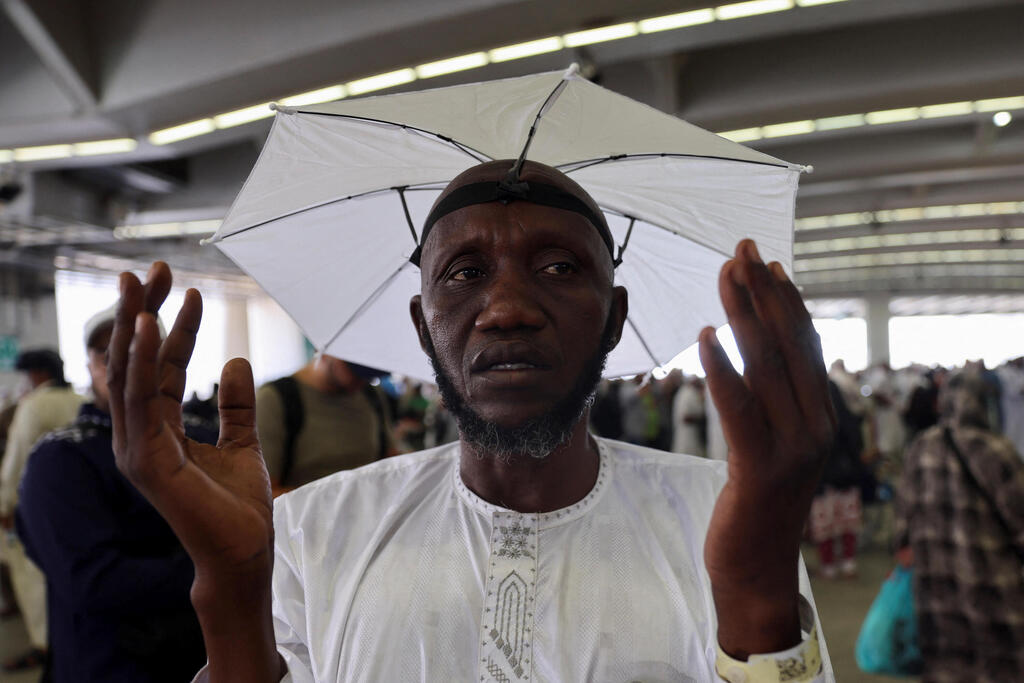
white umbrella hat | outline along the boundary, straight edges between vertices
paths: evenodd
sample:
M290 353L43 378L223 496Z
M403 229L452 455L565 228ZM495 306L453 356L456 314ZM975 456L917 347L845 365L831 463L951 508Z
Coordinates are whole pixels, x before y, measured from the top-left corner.
M409 299L420 291L419 268L409 260L419 244L419 232L436 198L454 176L484 161L524 157L558 168L582 186L602 209L617 247L625 246L615 280L629 291L630 311L623 338L607 360L606 377L646 372L669 361L694 342L701 327L726 322L717 291L717 273L742 237L754 238L763 257L791 268L794 201L800 167L742 146L587 81L571 70L298 108L280 108L259 159L216 234L210 239L287 311L320 352L431 382L433 374L408 314Z

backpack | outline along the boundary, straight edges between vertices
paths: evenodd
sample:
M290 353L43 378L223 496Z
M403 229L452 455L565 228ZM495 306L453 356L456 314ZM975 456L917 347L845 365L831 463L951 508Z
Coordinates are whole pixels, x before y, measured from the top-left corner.
M282 485L286 483L294 462L295 443L304 423L304 408L301 399L298 383L294 376L285 376L269 383L278 393L284 405L285 439L283 459L280 481ZM362 389L377 416L379 445L378 460L387 456L388 447L386 413L379 394L371 384Z

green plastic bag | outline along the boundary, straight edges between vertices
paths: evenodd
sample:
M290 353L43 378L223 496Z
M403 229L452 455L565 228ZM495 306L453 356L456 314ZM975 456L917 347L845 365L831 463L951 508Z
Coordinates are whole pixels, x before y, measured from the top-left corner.
M857 664L863 672L871 673L909 676L919 674L922 669L922 658L917 642L917 626L912 583L912 571L898 566L883 583L879 594L867 613L856 643L855 653Z

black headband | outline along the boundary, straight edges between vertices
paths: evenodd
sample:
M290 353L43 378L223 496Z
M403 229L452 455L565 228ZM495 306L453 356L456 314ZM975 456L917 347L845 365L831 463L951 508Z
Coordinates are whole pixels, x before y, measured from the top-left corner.
M454 190L438 203L430 213L425 221L418 246L409 260L419 267L422 246L425 242L434 224L444 216L466 206L497 201L507 204L512 201L525 201L535 204L572 211L581 215L588 220L597 231L608 249L616 266L621 259L615 257L613 242L610 231L602 213L593 211L590 206L579 198L553 185L523 181L513 182L505 180L473 183L462 186Z

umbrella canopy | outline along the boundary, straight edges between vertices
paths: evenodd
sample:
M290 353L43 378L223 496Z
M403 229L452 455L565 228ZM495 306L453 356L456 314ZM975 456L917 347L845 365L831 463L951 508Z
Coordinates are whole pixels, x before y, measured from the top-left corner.
M742 146L587 81L574 70L292 109L280 108L259 159L212 242L262 286L288 312L319 351L428 381L434 378L408 315L408 303L420 288L419 269L407 260L417 247L419 231L437 195L454 176L481 162L521 156L561 169L584 188L602 209L618 246L629 240L615 279L629 291L629 317L621 342L607 360L606 377L644 372L665 363L694 342L700 327L726 322L717 292L717 274L740 238L753 237L764 257L791 266L794 199L801 168Z

